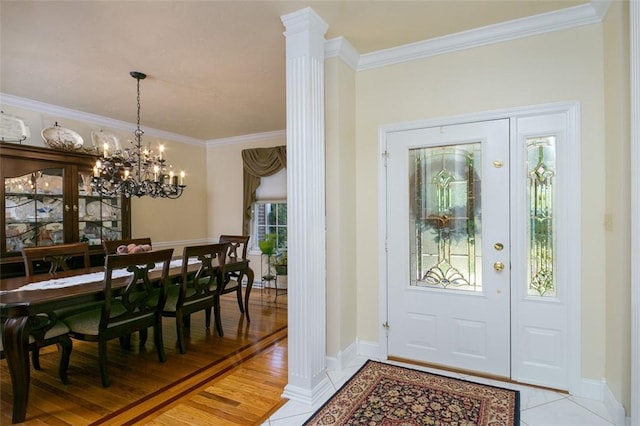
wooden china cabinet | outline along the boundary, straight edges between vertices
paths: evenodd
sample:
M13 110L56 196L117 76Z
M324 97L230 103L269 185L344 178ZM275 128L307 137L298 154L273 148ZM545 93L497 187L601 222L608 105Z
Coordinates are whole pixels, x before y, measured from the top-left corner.
M0 277L5 278L24 274L21 252L22 247L49 245L76 242L89 242L92 266L104 263L102 240L130 239L130 200L125 197L103 197L91 190L90 181L96 158L92 155L10 143L0 142L0 177L4 183L1 188L0 208L4 213L0 230L2 244L0 250Z

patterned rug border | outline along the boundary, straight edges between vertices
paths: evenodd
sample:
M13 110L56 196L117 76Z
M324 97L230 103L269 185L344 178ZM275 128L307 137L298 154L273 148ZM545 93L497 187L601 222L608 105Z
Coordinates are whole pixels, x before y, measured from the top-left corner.
M322 412L327 406L333 402L335 397L337 396L357 379L359 375L364 369L369 367L373 364L392 367L415 372L466 383L479 386L497 389L514 393L514 426L520 425L520 391L492 385L488 384L480 383L465 379L453 377L409 367L402 366L368 359L334 394L305 421L302 426L311 426L317 423L310 423L315 420L317 421L316 416ZM399 425L404 425L404 423L396 423ZM338 423L342 425L347 423ZM378 423L369 423L371 425ZM383 423L386 425L391 423ZM450 423L453 425L458 423ZM492 426L497 424L492 423Z

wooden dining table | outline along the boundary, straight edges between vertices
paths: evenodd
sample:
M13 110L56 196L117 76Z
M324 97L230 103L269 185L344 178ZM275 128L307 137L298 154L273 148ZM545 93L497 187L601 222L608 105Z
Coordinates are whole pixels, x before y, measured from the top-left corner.
M30 373L29 350L30 318L37 315L88 302L100 300L103 289L103 279L95 279L97 273L104 272L104 267L94 267L61 272L54 274L43 274L30 277L18 277L0 280L0 317L4 319L2 326L2 342L11 378L13 394L13 405L12 422L17 423L25 421L29 393ZM249 298L255 274L249 265L249 259L228 259L224 267L225 272L239 272L238 282L247 276L247 284L244 299L244 310L248 313ZM65 287L32 290L20 289L25 285L57 279L83 276L88 275L87 281ZM177 259L172 262L169 272L169 278L175 278L181 275L182 262ZM112 287L115 289L126 286L127 276L113 280ZM151 279L160 278L161 270L151 271L149 275ZM188 267L195 272L200 264L193 264Z

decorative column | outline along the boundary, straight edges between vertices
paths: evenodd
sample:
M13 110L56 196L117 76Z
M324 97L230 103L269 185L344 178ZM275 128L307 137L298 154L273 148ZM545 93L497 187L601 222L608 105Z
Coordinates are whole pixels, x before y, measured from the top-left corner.
M287 136L288 274L288 381L283 397L313 405L331 385L326 374L326 293L325 145L324 114L324 35L328 26L310 7L281 17L285 27L286 47Z

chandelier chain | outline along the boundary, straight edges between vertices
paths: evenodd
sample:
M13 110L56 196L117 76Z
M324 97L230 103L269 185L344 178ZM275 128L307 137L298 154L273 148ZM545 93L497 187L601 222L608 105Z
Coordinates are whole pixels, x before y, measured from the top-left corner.
M140 131L140 123L141 107L141 103L140 98L141 100L140 93L140 80L138 77L137 82L137 130Z

